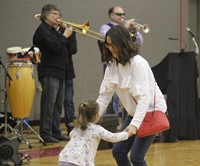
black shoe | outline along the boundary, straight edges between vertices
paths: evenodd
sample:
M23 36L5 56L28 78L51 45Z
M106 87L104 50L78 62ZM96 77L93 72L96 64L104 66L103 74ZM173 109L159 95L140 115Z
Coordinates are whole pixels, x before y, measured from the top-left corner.
M70 134L70 133L73 129L74 128L69 128L68 127L67 132L68 138Z
M69 141L70 140L69 137L62 135L54 135L53 137L58 140L61 141Z
M59 140L53 137L49 137L47 138L43 138L44 142L47 143L59 143Z

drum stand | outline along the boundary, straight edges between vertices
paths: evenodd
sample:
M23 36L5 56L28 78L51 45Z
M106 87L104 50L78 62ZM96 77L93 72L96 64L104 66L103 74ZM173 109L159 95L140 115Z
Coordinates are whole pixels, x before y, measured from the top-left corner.
M7 110L7 102L6 97L7 99L6 92L5 94L5 98L4 101L1 102L4 104L4 112L5 110L4 119L5 119L4 124L1 124L1 127L0 130L3 126L4 128L4 132L6 138L7 136L7 134L8 128L12 130L13 128L8 124L8 120L7 117L8 119ZM5 72L6 76L6 79L8 76L9 80L13 80L12 79L3 63L2 62L0 57L0 64L3 68ZM5 89L1 89L1 91L5 91L4 92L7 90ZM6 81L5 82L6 84Z
M32 147L28 140L24 137L23 138L22 132L23 128L23 124L24 124L37 136L41 143L43 143L44 147L45 146L47 145L37 132L24 120L22 119L18 120L17 119L17 123L16 125L13 129L12 132L13 132L19 136L20 138L21 136L21 139L25 141L25 142L28 146L29 148L33 148Z
M41 143L45 146L47 145L44 141L39 135L27 122L22 119L17 120L17 123L14 128L8 124L8 120L7 103L8 105L7 101L7 97L6 88L3 90L0 91L5 91L5 96L4 101L1 102L4 104L4 110L5 114L4 117L5 121L4 124L1 124L0 129L3 127L4 127L4 134L6 138L8 134L8 129L12 132L18 135L21 139L25 141L25 143L29 146L27 147L32 148L31 144L29 142L26 138L22 136L23 124L24 122L26 126L37 136ZM6 85L6 80L8 77L9 81L12 81L12 79L3 63L2 62L0 58L0 64L4 69L6 75L5 78L5 87ZM9 118L11 118L10 116Z

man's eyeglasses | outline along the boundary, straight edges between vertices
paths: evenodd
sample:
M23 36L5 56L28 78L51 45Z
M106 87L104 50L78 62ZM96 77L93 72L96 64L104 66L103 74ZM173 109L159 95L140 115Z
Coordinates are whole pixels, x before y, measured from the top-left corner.
M125 16L125 13L113 13L116 14L118 16Z
M52 12L48 13L56 16L61 16L61 13L54 11L56 12Z

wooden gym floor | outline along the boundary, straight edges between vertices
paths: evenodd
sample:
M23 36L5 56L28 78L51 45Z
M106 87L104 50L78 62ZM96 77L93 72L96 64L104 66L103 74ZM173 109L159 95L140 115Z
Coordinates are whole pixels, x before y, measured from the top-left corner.
M184 141L179 141L175 143L153 143L146 157L147 162L148 166L200 166L200 140L186 140ZM41 143L40 143L38 138L31 130L27 129L22 131L22 135L25 139L29 141L29 143L32 147L31 149L24 141L20 144L18 148L18 152L24 156L26 156L23 161L25 165L36 166L56 166L58 162L58 155L61 149L64 147L67 142L61 142L57 144L49 144L45 146ZM106 149L102 150L98 150L95 162L96 166L116 166L115 161L111 153L111 149ZM65 131L65 126L62 124L61 126L63 134L67 134ZM18 135L9 132L9 136L14 138ZM36 132L38 133L38 127L33 127ZM15 164L10 163L11 166ZM28 158L31 157L28 162Z

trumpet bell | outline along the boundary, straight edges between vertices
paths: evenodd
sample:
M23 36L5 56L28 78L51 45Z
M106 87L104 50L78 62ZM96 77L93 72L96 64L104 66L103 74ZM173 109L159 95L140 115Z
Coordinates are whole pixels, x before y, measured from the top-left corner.
M145 33L149 33L150 30L150 26L147 24L146 23L143 27L143 32Z
M82 29L82 33L85 35L86 35L89 29L90 23L89 25L89 21L87 21L82 25L81 24L80 29Z
M143 24L145 25L141 24L135 22L134 24L137 28L139 31L141 27L144 33L149 33L150 29L150 28L149 24Z

